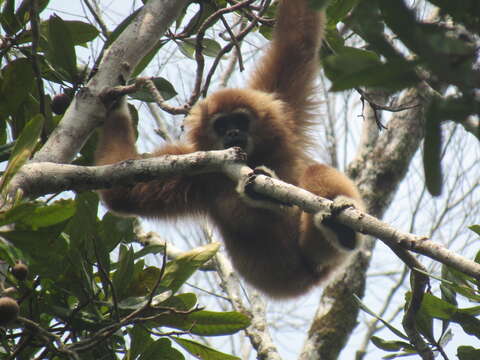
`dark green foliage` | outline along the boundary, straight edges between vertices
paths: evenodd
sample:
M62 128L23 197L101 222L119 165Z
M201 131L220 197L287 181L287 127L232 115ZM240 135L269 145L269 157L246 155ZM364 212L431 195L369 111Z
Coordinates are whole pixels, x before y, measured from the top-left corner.
M480 70L474 65L478 56L478 49L473 39L480 34L480 13L479 2L474 0L458 2L435 0L430 1L439 7L441 14L452 16L453 20L465 26L472 33L468 34L455 33L445 24L420 21L414 9L408 7L404 0L381 1L377 0L332 1L327 11L330 16L327 34L327 45L328 51L324 51L325 72L332 82L331 90L338 91L359 87L378 88L390 91L398 91L414 86L420 82L419 73L434 89L444 89L454 86L457 90L455 96L426 99L426 137L424 151L425 172L427 187L432 195L440 195L442 188L440 153L442 149L441 132L441 124L448 119L461 123L471 116L480 113L479 101L471 94L477 89L480 76ZM363 39L367 50L351 49L345 46L339 38L336 26L339 21L346 23L352 31ZM388 37L390 31L395 35L395 41L391 41ZM480 138L480 128L475 135Z
M478 280L444 265L441 278L434 277L441 282L441 298L429 293L425 293L419 310L416 315L416 323L417 329L433 348L444 346L452 338L452 331L449 326L453 323L459 325L466 334L480 339L480 284ZM372 336L372 341L375 346L385 351L392 352L387 358L401 358L408 354L416 354L415 350L410 343L405 341L406 335L384 320L375 315L373 311L367 308L364 304L360 303L361 308L371 315L381 320L400 340L387 340ZM460 346L457 350L457 357L462 360L477 359L480 350L469 346ZM457 303L458 295L473 305L466 308L460 308ZM442 325L440 334L435 334L435 324L440 321ZM480 251L474 260L479 263ZM407 292L406 301L410 300L411 294Z
M101 219L97 218L98 199L96 194L87 192L78 195L75 199L55 201L48 205L42 202L23 203L0 215L2 224L16 223L16 230L4 231L0 235L10 243L0 242L0 257L12 266L18 258L29 265L30 277L22 282L9 273L8 285L19 288L20 315L31 319L49 331L53 323L81 334L82 342L70 341L68 346L85 358L99 356L112 358L125 351L145 359L150 358L152 352L167 359L183 359L183 355L171 346L172 342L160 334L175 331L176 336L172 338L177 345L194 354L199 353L206 359L230 359L234 358L191 340L185 340L179 337L182 332L206 336L217 336L235 333L249 325L249 319L244 315L234 312L213 312L198 309L195 294L176 294L180 287L194 272L214 255L218 248L218 244L212 244L192 250L167 263L161 268L145 265L144 261L134 247L133 219L120 218L108 213ZM95 346L95 340L114 326L119 329L128 329L125 337L116 335L102 337L100 346ZM38 343L31 343L25 347L25 355L38 348ZM154 330L158 335L154 336L144 329ZM112 251L118 253L114 261L111 256ZM152 295L153 305L147 305ZM130 315L131 321L122 323ZM144 322L148 316L153 320ZM127 349L127 341L132 343Z
M236 333L249 325L249 317L235 312L214 312L201 309L193 293L180 293L181 286L218 250L218 243L191 250L158 268L145 263L145 256L149 254L161 255L166 249L162 246L139 247L134 245L134 220L118 217L110 213L98 218L99 197L93 192L84 192L64 200L32 202L20 199L8 211L0 212L1 237L7 241L0 241L0 260L7 262L12 270L19 260L28 266L28 277L16 277L13 271L7 272L6 286L18 289L14 296L19 303L20 316L29 319L45 330L66 339L66 348L75 352L83 359L183 359L186 352L203 359L231 359L235 358L181 335L221 336ZM9 160L2 177L2 189L6 187L18 170L34 153L59 122L78 89L88 78L90 69L78 69L76 46L91 46L93 41L100 41L97 28L86 22L65 20L59 15L44 17L42 13L49 1L38 1L39 21L35 40L30 21L30 0L20 1L1 1L0 24L3 43L0 55L0 161ZM33 358L43 351L43 358L59 359L68 358L65 352L55 350L47 337L31 336L14 357L21 359ZM19 321L14 328L0 330L0 359L8 358L19 345L19 340L32 330ZM192 36L182 38L180 44L196 45L194 35L202 24L218 7L203 5L200 13L186 27ZM91 136L75 161L79 165L92 165L97 136ZM152 79L163 98L167 100L177 95L175 88L168 80L158 77ZM134 68L133 76L139 76L168 39L159 39L158 45ZM108 35L103 48L108 47L137 15L137 10ZM203 55L217 56L221 47L215 40L203 39ZM51 102L57 94L69 97L56 116L52 113ZM140 89L130 97L143 101L154 101L152 94ZM51 95L49 83L62 84L62 89ZM136 110L132 108L133 119L139 119ZM40 93L50 94L42 99Z

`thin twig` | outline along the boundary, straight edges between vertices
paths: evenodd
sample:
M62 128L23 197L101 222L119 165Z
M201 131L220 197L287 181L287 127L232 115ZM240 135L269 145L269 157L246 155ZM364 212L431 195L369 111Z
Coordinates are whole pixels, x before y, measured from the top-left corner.
M245 0L227 8L223 8L218 10L207 18L202 25L197 33L195 51L195 59L197 63L197 67L195 79L195 83L194 88L190 97L186 104L191 107L197 101L201 94L204 95L204 90L202 90L202 83L203 76L205 63L204 64L203 49L203 44L202 44L205 34L206 30L219 18L221 18L224 14L228 13L233 12L243 7L247 6L255 0ZM204 85L203 89L205 89Z
M239 68L242 73L244 70L243 59L241 55L241 51L240 44L237 40L237 39L230 26L223 15L220 18L222 22L230 37L230 38L234 45L236 51L235 54L236 54L238 58Z
M111 289L112 293L112 298L114 310L114 315L116 319L116 321L120 321L120 314L118 306L118 299L114 285L109 275L102 265L100 257L98 253L98 249L96 245L96 241L92 241L96 259L97 259L98 267L108 285Z
M45 94L43 84L39 63L37 51L39 43L39 34L38 11L38 0L31 0L30 5L30 21L32 34L31 51L32 66L35 76L35 80L37 85L39 101L40 113L46 118L45 98ZM42 139L46 140L47 135L45 126L42 132Z
M224 55L230 51L234 47L235 43L233 40L230 43L223 47L219 53L216 57L206 77L202 91L202 96L206 96L212 78L218 66L220 61ZM235 41L238 43L257 25L257 21L255 19L247 26L235 37ZM265 6L262 8L261 13L265 12L268 8L270 1L267 1Z
M106 25L102 19L100 14L98 10L98 8L94 7L95 6L90 3L90 0L83 0L83 1L87 7L97 23L101 29L102 34L108 39L109 37L109 31Z
M30 319L19 316L17 319L20 323L22 323L27 327L31 329L35 332L48 339L52 342L56 344L55 350L66 355L70 358L75 360L79 360L80 358L76 352L70 349L63 343L59 337L43 328L38 324Z

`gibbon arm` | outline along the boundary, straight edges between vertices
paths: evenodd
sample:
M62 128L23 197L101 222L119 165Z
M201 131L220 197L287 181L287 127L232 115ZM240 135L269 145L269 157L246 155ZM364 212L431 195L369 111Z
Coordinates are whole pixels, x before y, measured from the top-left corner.
M277 12L277 18L273 38L265 55L250 80L250 87L259 90L271 93L275 93L284 101L290 104L295 111L304 111L310 108L309 100L313 86L313 82L319 67L319 58L318 54L322 39L325 20L324 14L309 8L307 0L299 0L293 1L281 0Z
M136 184L130 187L118 187L111 189L99 191L103 201L113 211L122 214L129 214L147 217L176 217L183 214L193 214L205 211L206 191L209 186L208 181L209 174L202 174L192 176L182 175ZM110 164L124 160L141 158L136 149L134 131L126 101L122 100L121 104L116 108L108 113L99 142L95 158L97 165ZM183 144L170 144L161 148L154 153L147 156L151 157L170 154L180 155L193 152L190 146Z

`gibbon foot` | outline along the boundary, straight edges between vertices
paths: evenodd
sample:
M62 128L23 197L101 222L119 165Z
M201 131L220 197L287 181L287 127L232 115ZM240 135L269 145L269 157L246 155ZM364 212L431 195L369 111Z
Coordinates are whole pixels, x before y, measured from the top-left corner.
M356 208L355 200L345 196L338 196L333 201L330 212L324 211L320 211L315 214L313 220L316 227L324 234L326 239L330 241L332 245L341 250L346 251L352 251L359 247L359 238L356 232L348 226L335 221L335 217L344 210L351 207Z
M283 205L289 205L282 202L267 196L263 194L257 193L253 188L256 176L263 175L278 179L278 178L274 171L264 166L260 166L255 168L248 176L240 181L237 187L237 191L244 202L253 207L260 208L268 209L278 211Z
M247 153L240 147L234 147L230 149L232 149L235 151L235 155L236 161L244 163L247 161L248 157Z

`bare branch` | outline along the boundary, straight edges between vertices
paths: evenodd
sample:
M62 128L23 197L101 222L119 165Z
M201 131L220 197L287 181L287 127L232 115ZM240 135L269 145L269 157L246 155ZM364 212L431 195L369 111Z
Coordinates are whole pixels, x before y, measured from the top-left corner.
M140 61L157 44L159 35L163 34L188 2L187 0L151 0L145 4L136 17L110 46L106 51L96 73L90 80L85 88L79 92L65 113L61 122L55 129L40 151L35 154L34 161L39 162L48 161L58 163L69 163L83 146L91 132L105 118L105 109L97 95L106 87L112 87L123 83L130 76L131 72Z
M186 173L190 174L210 172L223 172L236 182L252 173L252 169L242 163L245 159L245 155L238 147L225 150L199 152L183 155L170 155L138 160L127 160L111 165L87 167L46 163L35 163L24 166L18 175L13 188L21 188L25 194L38 196L53 192L72 190L97 189L148 181L163 176ZM429 240L425 237L402 232L370 215L354 208L348 208L335 215L337 220L355 230L379 238L394 250L398 248L416 252L452 267L475 278L480 280L480 264L465 258L449 250L439 243ZM288 183L259 174L253 182L253 188L257 192L278 200L282 203L297 205L303 210L310 213L321 211L335 212L334 203ZM408 258L407 265L411 265L413 260Z
M252 321L251 325L244 331L249 339L252 346L257 352L257 358L267 360L280 360L280 356L268 330L266 315L266 306L257 292L252 291L249 296L251 308L247 309L243 303L239 291L239 280L229 260L221 253L217 251L216 258L218 273L222 280L221 286L227 294L230 299L233 306L236 310L245 314L251 317Z

